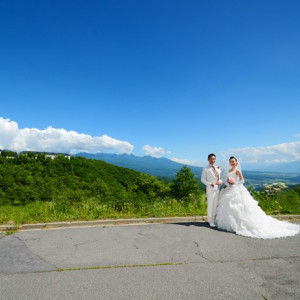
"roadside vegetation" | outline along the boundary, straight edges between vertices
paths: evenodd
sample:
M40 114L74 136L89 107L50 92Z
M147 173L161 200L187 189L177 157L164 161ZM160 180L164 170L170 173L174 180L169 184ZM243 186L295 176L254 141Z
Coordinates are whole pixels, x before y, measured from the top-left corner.
M0 224L5 224L10 222L14 224L60 221L83 220L90 220L108 218L185 216L206 215L205 191L199 184L191 170L187 167L183 167L176 175L175 179L171 181L163 181L153 176L109 164L102 161L77 157L66 158L60 155L54 159L48 158L41 154L30 156L2 151L0 159ZM281 186L276 187L266 187L259 191L253 189L249 190L259 202L262 208L269 214L279 213L294 214L300 214L300 185L289 187Z

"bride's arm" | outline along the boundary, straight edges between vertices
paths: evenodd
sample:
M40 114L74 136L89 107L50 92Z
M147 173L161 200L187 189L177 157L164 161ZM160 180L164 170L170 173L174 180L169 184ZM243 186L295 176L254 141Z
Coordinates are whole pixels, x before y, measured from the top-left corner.
M242 184L245 182L242 172L239 170L237 170L236 173L237 174L239 178L239 182L237 183Z

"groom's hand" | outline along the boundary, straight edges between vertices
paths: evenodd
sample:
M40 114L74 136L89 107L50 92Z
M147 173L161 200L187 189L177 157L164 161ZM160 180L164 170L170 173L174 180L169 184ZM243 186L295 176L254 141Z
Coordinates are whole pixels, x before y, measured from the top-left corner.
M215 184L218 185L220 186L222 183L223 182L219 181Z

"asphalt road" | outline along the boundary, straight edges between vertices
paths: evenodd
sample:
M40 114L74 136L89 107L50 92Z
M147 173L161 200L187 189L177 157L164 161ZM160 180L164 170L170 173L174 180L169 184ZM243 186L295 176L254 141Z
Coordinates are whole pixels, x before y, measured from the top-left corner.
M300 236L269 240L252 239L209 228L206 223L178 223L176 224L157 224L79 228L47 230L21 231L13 235L0 238L0 299L31 299L144 299L294 299L300 299Z

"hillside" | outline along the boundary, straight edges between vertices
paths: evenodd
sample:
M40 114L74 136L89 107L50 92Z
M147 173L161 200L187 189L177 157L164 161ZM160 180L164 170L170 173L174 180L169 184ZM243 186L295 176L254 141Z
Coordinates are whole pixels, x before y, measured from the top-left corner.
M123 202L129 199L133 202L135 198L140 201L147 200L164 195L165 192L168 188L166 184L151 176L128 169L109 164L103 161L97 160L90 160L80 157L73 157L70 159L59 156L55 159L47 158L43 155L40 155L36 158L32 158L21 155L11 160L0 156L0 204L25 204L36 201L47 201L58 200L61 198L68 199L71 203L80 201L84 198L94 197L99 198L99 201L119 201Z
M0 155L0 224L13 221L17 224L24 223L75 220L92 220L102 218L139 217L148 216L154 217L188 215L204 215L206 210L206 204L204 192L200 190L198 182L193 178L193 174L187 169L182 169L187 171L188 181L171 184L160 181L156 177L129 169L113 165L100 160L88 159L81 157L65 157L59 155L53 159L42 154L24 155L14 155L7 158ZM184 184L184 190L181 189L181 184Z

